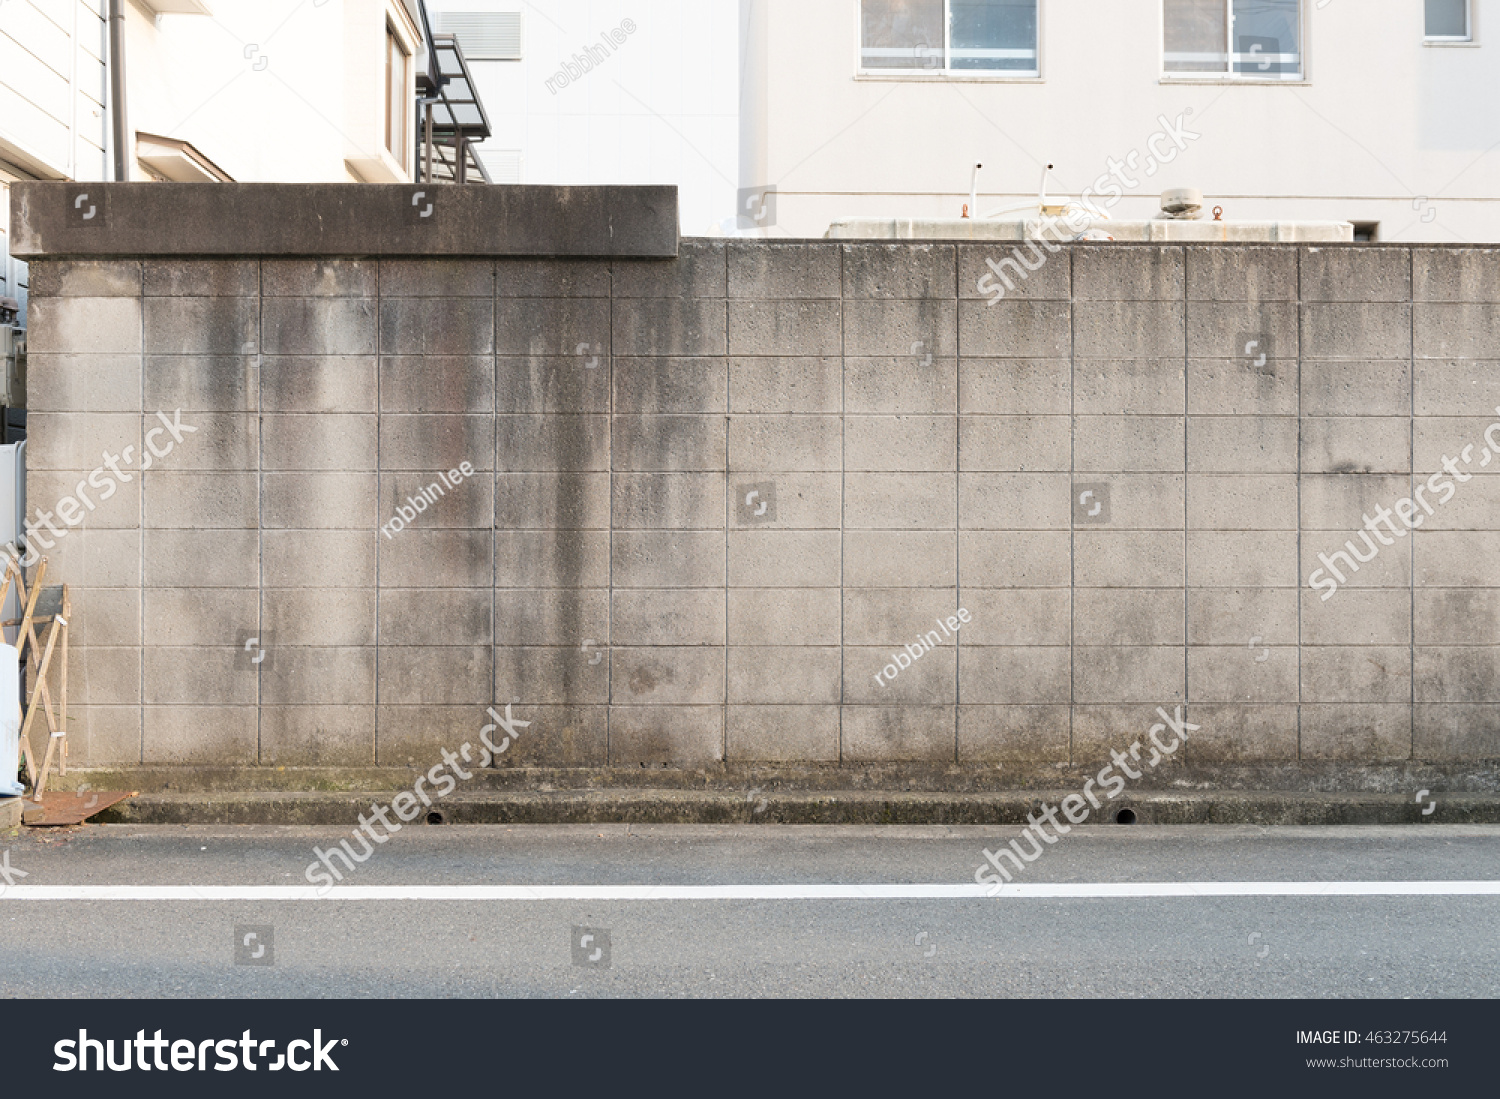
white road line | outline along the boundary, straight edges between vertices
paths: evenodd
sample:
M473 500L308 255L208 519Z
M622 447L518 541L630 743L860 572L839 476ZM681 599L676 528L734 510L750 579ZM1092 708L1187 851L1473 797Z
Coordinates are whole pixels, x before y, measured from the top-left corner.
M748 884L696 886L600 885L526 886L484 885L373 886L341 885L322 893L312 886L273 886L19 885L0 891L0 903L19 901L661 901L692 900L960 900L989 898L993 885L963 884ZM1218 897L1441 896L1500 896L1500 881L1290 882L1200 882L1088 883L1014 883L1003 886L994 899L1129 899Z

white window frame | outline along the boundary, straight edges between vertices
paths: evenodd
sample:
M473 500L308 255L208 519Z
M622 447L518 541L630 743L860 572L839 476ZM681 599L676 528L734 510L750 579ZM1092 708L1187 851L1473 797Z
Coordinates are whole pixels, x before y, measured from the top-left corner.
M1427 46L1471 46L1478 45L1475 26L1476 16L1474 0L1464 0L1467 32L1465 36L1436 36L1427 34L1425 22L1426 15L1424 2L1422 11L1424 23L1423 30L1423 44Z
M1309 83L1308 58L1309 0L1298 0L1298 72L1294 74L1257 75L1252 72L1233 72L1235 64L1240 61L1239 55L1233 51L1234 35L1234 0L1225 0L1227 33L1225 45L1225 55L1228 59L1228 71L1222 73L1206 71L1200 72L1168 71L1166 65L1165 14L1166 0L1159 0L1157 5L1160 81L1164 83L1196 83L1281 86Z
M900 69L888 68L868 69L864 67L863 22L863 0L852 0L854 19L854 62L856 79L879 81L934 81L1039 83L1043 81L1042 63L1046 0L1036 0L1036 68L1030 71L1016 70L952 69L946 66L951 59L951 0L944 0L944 50L945 67L941 69Z

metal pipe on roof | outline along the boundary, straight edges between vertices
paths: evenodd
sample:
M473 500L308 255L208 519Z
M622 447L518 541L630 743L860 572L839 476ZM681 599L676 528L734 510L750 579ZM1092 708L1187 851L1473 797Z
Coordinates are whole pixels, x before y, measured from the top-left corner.
M113 176L116 181L130 181L129 163L132 143L129 138L129 132L126 96L125 42L125 0L109 0L109 53L110 89L113 154Z

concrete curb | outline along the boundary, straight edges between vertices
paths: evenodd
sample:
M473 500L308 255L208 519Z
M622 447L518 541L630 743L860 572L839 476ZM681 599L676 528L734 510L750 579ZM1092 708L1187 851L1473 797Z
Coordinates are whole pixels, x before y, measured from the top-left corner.
M459 794L435 801L415 823L446 824L565 824L602 823L681 824L1023 825L1044 802L1054 805L1077 789L979 794L842 792L733 793L647 789L537 793ZM1500 824L1500 796L1467 794L1441 796L1429 816L1410 796L1378 794L1168 794L1146 793L1105 804L1106 817L1094 814L1087 823L1109 823L1128 808L1140 824L1295 825ZM141 795L94 819L100 823L154 824L334 825L354 827L374 803L389 805L389 794L315 793L229 793Z

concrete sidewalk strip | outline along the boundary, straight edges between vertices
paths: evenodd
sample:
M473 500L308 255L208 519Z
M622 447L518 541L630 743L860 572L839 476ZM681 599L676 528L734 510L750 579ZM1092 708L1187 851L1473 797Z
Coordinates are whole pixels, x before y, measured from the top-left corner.
M0 893L0 901L209 901L623 901L628 902L738 900L802 901L817 900L959 900L988 899L993 886L982 884L809 884L530 886L510 885L342 886L322 893L317 887L281 886L17 885ZM996 899L1151 899L1213 897L1454 896L1500 896L1500 881L1133 882L1008 884L999 891Z

